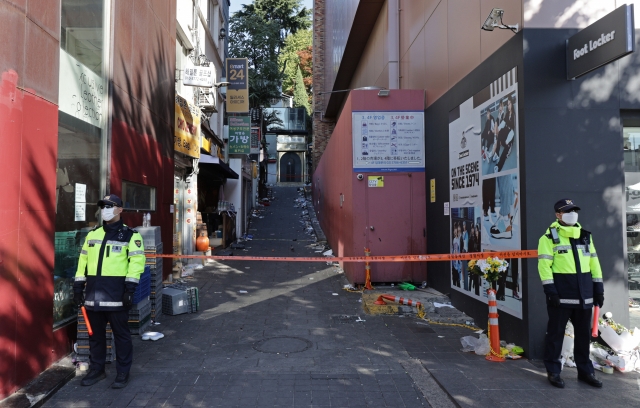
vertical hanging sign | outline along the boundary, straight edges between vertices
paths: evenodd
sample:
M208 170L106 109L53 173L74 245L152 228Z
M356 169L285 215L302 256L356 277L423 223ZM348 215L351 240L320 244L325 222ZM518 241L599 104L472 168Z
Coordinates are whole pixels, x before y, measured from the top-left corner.
M260 131L260 127L251 127L251 147L250 145L251 150L250 153L253 154L258 154L259 152Z
M229 122L229 154L250 154L250 135L251 131L250 124L250 117L246 116L231 116L228 118Z
M227 80L230 84L227 86L226 103L226 111L232 113L249 113L249 99L248 68L248 63L246 58L228 58L226 61L226 66Z

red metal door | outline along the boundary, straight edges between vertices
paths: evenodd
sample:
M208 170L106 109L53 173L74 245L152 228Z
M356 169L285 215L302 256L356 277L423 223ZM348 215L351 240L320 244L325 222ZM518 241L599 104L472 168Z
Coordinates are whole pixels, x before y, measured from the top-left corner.
M383 187L366 187L366 216L367 224L365 228L366 242L373 256L392 255L405 255L411 253L412 247L411 178L407 173L393 174L386 173L378 175L383 177ZM372 282L399 282L404 280L412 281L412 265L408 263L372 263ZM364 181L368 183L367 176L372 178L373 174L367 174Z

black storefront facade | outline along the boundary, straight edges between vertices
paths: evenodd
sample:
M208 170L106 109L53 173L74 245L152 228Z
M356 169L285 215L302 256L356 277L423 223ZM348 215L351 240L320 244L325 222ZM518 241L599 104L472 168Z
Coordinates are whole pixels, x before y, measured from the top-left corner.
M451 134L455 120L464 116L465 102L471 110L488 101L504 89L513 89L503 100L509 100L517 115L516 132L517 144L497 161L478 159L480 166L500 167L512 157L517 157L517 165L509 173L517 192L513 207L518 209L519 249L537 249L538 240L554 219L553 203L562 198L572 198L582 209L579 222L592 233L604 275L605 295L604 311L612 311L615 320L625 325L629 324L628 295L630 274L634 261L628 246L627 222L634 213L628 203L635 193L633 180L629 182L630 172L637 172L638 142L632 129L640 126L640 55L637 51L572 80L567 80L567 40L581 30L575 29L524 29L516 34L498 50L430 106L426 109L425 124L427 189L435 188L435 199L427 203L427 254L452 253L452 240L455 234L454 217L469 218L469 225L483 222L482 203L476 203L476 214L453 211L452 177L456 167L452 160ZM547 318L546 302L535 259L523 259L514 263L516 282L507 283L507 297L512 296L512 305L518 304L518 311L500 312L501 337L524 347L528 359L542 359ZM462 272L459 278L469 283L466 294L463 282L451 283L457 268L446 262L435 262L428 265L428 285L450 295L454 305L475 319L477 326L487 327L487 301L472 295L470 280ZM463 122L460 147L473 137L482 138L481 130ZM489 236L502 238L499 231ZM498 99L493 108L497 116Z

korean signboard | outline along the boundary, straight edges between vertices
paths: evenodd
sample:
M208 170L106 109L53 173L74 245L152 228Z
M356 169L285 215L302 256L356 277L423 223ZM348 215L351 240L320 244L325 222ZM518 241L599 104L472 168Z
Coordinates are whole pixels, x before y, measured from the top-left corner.
M250 154L250 141L251 137L250 118L249 116L232 116L228 118L229 120L229 154Z
M214 87L214 80L213 69L210 67L198 66L194 66L196 67L186 68L184 71L183 83L185 86Z
M227 81L230 83L227 87L226 106L227 112L234 113L249 113L249 92L247 60L246 58L228 58L226 62Z
M251 150L250 154L258 154L259 152L260 132L260 128L258 127L251 127L251 147L250 145Z
M378 112L352 112L353 153L353 172L365 171L388 172L424 172L424 115L423 111L387 112L376 111Z
M175 102L174 146L175 151L183 153L191 157L196 158L200 158L200 127L201 113L200 109L183 98L176 93Z

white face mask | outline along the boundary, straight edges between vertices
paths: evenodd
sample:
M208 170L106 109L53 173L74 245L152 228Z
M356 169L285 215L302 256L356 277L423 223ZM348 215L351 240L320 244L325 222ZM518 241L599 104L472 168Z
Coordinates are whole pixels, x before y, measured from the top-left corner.
M105 221L109 221L113 219L116 215L114 214L115 208L116 207L111 207L113 208L105 208L101 209L101 211L102 219Z
M572 226L576 224L578 220L578 213L576 212L571 212L567 213L563 213L561 218L564 223L570 226Z

